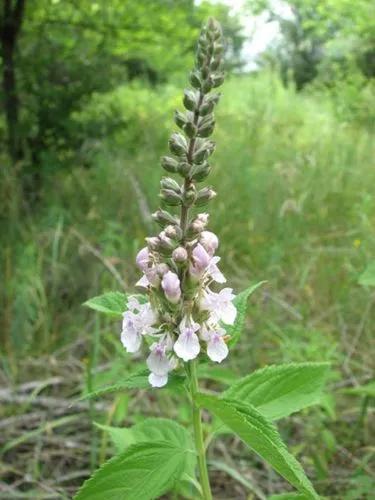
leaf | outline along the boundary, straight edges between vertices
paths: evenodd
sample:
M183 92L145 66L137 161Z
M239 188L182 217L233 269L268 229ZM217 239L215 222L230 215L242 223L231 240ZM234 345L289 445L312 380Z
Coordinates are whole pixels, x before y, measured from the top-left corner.
M194 444L191 436L187 429L176 422L172 420L164 418L149 418L129 428L120 428L103 425L96 423L95 425L101 429L108 432L115 446L118 453L124 452L131 445L145 442L164 441L172 444L185 450L194 450ZM189 476L194 477L194 473L196 462L195 454L190 454L186 463L185 471Z
M108 292L102 295L94 297L86 301L83 305L90 308L102 313L112 316L117 317L121 317L123 313L126 309L127 300L127 296L123 293L115 291L117 292Z
M211 411L214 415L218 417L252 449L256 453L266 461L282 476L302 493L308 495L308 498L318 499L319 498L299 463L292 454L289 453L278 432L275 426L269 421L255 408L249 404L245 404L236 400L223 398L220 399L214 396L198 394L197 401L199 405Z
M359 276L358 283L363 286L371 286L375 287L375 261L371 261L367 266L367 267L363 273Z
M116 456L107 462L93 474L91 478L84 482L74 499L79 500L139 500L141 492L141 500L147 500L157 498L171 489L184 472L187 451L180 448L173 444L162 441L136 443L123 453Z
M79 401L84 400L91 399L114 392L121 391L125 389L150 389L151 387L148 380L149 370L142 368L142 369L130 375L125 379L117 384L115 384L99 388L91 392L86 394L79 398ZM180 387L184 384L185 376L174 374L169 374L168 384L164 387L167 389L173 389L177 387Z
M236 296L233 302L237 310L237 314L235 322L233 325L224 325L226 331L231 337L228 342L228 345L232 347L237 343L239 339L245 323L247 308L247 303L248 299L253 292L267 281L261 281L241 292Z
M367 384L357 386L355 387L342 389L340 392L342 392L346 394L358 395L360 396L375 397L375 381L372 381Z
M249 403L258 409L267 419L274 420L285 417L308 406L315 404L319 401L330 367L329 363L320 363L306 363L275 365L258 370L236 382L222 394L223 397Z

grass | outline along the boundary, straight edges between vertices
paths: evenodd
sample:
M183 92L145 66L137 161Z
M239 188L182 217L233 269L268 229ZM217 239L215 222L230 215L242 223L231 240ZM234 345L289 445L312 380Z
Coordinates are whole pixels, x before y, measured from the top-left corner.
M213 174L210 181L219 195L211 205L211 228L221 236L222 267L236 291L265 278L269 284L253 298L246 333L226 364L242 375L254 368L272 362L326 359L334 363L331 392L322 406L282 424L282 430L316 481L318 490L330 498L351 499L372 488L368 462L374 452L368 438L372 407L367 408L367 417L360 427L362 398L338 392L342 388L365 384L372 376L374 354L371 344L375 299L370 289L358 285L358 277L375 254L374 132L353 120L344 122L327 94L299 94L284 88L272 75L233 78L225 85L218 113ZM162 173L158 163L172 128L172 110L180 104L180 90L171 85L154 89L132 84L104 96L93 96L86 108L76 113L77 134L85 138L81 150L69 159L69 168L56 168L56 159L43 166L45 179L38 204L33 210L22 209L17 178L12 169L4 167L0 191L4 215L0 221L2 234L1 301L2 381L6 387L21 387L27 381L54 377L67 378L49 387L48 395L69 401L88 383L91 389L117 379L134 367L118 344L118 326L107 322L97 323L94 315L79 304L105 290L131 288L137 277L133 259L145 236L156 229L149 220L149 212L157 208L158 181ZM108 424L141 419L143 414L157 414L171 407L167 395L156 405L152 395L147 399L115 397L105 409L90 406L90 415ZM50 459L44 467L32 469L33 488L44 484L63 497L74 491L82 476L69 489L57 482L56 474L90 468L90 453L85 460L79 450L69 464ZM1 442L13 444L3 459L24 471L25 457L39 449L48 453L51 435L26 447L21 433L42 436L47 422L40 421L39 429L22 425L4 435ZM70 425L55 432L63 449L66 435L81 441L81 450L91 444L91 467L98 456L105 457L108 447L106 439L81 421L79 437ZM254 482L250 472L255 469L255 479L266 494L284 489L269 471L260 470L258 462L249 463L248 454L237 445L232 449L244 481ZM0 414L4 417L28 415L35 408L31 399L18 409L9 397ZM226 476L224 471L214 473L218 498ZM5 481L14 484L17 473L8 471ZM213 459L223 453L219 445L213 449ZM228 469L233 457L223 455ZM38 410L46 418L42 405Z

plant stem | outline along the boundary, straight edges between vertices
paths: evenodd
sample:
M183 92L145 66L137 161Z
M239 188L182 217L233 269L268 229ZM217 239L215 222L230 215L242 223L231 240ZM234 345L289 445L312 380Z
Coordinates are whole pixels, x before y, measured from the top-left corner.
M209 480L203 435L201 417L201 412L196 402L196 396L199 390L196 366L196 361L194 360L190 362L190 387L192 402L192 407L193 423L195 443L198 460L200 483L202 488L203 498L205 500L212 500L212 495Z

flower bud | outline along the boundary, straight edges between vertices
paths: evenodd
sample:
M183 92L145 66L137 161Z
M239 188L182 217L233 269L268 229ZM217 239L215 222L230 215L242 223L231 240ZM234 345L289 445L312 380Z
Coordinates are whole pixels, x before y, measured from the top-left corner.
M190 122L187 122L183 128L183 129L188 137L191 138L195 136L197 132L197 128L195 124L193 122L189 121Z
M159 239L156 237L147 237L146 240L148 247L149 248L152 250L157 250L159 246Z
M185 89L184 92L183 105L184 103L185 108L191 111L195 111L197 107L198 103L198 94L195 90Z
M172 215L167 211L165 210L160 209L158 210L152 214L152 218L161 226L163 227L172 224L172 225L177 224L179 223L179 219L176 217Z
M193 205L195 201L197 196L196 189L194 185L195 184L191 184L186 190L183 195L184 205L188 207Z
M205 205L212 199L216 196L216 192L210 188L209 187L205 187L199 191L195 203L196 206L201 206Z
M190 177L194 180L199 182L200 181L204 180L209 174L212 168L209 164L205 162L205 163L198 165L195 167L193 175Z
M172 303L176 304L179 300L181 296L180 281L178 277L174 272L168 271L163 277L161 284L165 294L166 298Z
M172 256L173 260L177 263L181 263L186 261L188 257L188 255L186 249L183 247L178 247L173 251Z
M219 101L220 98L220 94L212 94L210 95L205 97L202 104L199 109L199 112L200 116L205 116L212 112L215 106Z
M182 134L178 133L173 133L169 141L169 145L170 151L174 154L178 156L181 156L187 153L188 147L186 139Z
M179 226L175 225L170 225L166 227L164 231L167 236L172 239L181 239L182 235L182 231Z
M182 129L187 122L187 118L185 114L180 112L176 110L174 114L174 119L176 124Z
M214 58L210 63L210 67L212 71L216 71L221 65L222 60L221 59L220 57L216 57L218 58Z
M224 72L219 72L221 73L216 73L212 75L211 76L212 86L215 88L219 86L224 82L225 76Z
M164 189L168 189L173 191L177 193L177 194L182 192L181 191L179 184L173 179L169 177L163 177L160 182L161 188Z
M138 253L136 257L136 264L140 270L144 272L148 267L149 261L149 251L147 247L143 247Z
M169 268L167 264L163 263L156 265L156 270L157 274L161 277L165 275L169 270Z
M212 118L211 120L208 120L200 126L199 125L198 132L198 136L201 137L206 137L210 136L213 132L215 126L215 122Z
M160 193L159 195L164 202L168 205L173 206L177 206L181 204L182 200L180 195L174 191L170 189L161 189Z
M179 164L178 171L183 177L189 177L190 175L191 170L191 166L189 163L185 162L182 162Z
M161 251L166 251L167 253L174 249L176 245L171 238L170 238L166 235L165 231L162 231L159 235L159 240L158 249Z
M209 218L209 214L207 213L201 213L197 215L195 219L200 221L205 225L207 225Z
M203 48L199 47L197 53L196 60L197 58L197 66L201 68L202 69L206 63L207 55L202 49Z
M175 173L178 171L178 167L179 165L178 161L171 157L165 156L161 159L161 165L166 171L171 173Z
M215 148L215 144L213 141L202 139L204 138L198 138L195 143L194 148L193 155L193 159L194 163L202 163L206 158L212 154Z
M224 49L223 45L220 43L215 43L213 50L213 54L215 54L215 56L220 55L223 53Z
M190 82L193 87L197 89L200 89L201 87L201 81L199 72L196 70L194 71L192 71L190 75Z
M203 231L200 236L199 240L201 244L210 256L212 257L218 247L219 243L218 237L212 232L208 231Z
M202 92L206 94L211 90L213 86L211 80L211 78L208 78L203 82L202 87Z

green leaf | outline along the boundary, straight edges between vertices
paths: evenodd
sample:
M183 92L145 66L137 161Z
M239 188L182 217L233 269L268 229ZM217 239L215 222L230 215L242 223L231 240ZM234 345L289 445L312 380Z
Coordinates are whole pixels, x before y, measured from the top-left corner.
M116 456L107 462L99 469L83 485L73 499L77 500L140 500L150 500L159 497L171 489L183 473L188 452L173 444L162 441L136 443L123 453Z
M368 265L364 272L359 276L358 282L360 285L367 286L371 286L375 287L375 261L371 261Z
M350 394L368 397L375 397L375 381L372 381L367 384L356 386L356 387L341 389L343 390L339 391L347 394Z
M232 399L218 398L210 395L198 394L197 401L199 405L211 411L214 415L218 417L252 449L256 453L266 461L282 476L300 492L313 499L319 498L299 463L292 454L289 453L278 432L275 426L262 415L257 409L250 405Z
M101 429L108 432L119 453L125 451L125 449L133 444L148 441L164 441L172 443L185 449L193 449L194 447L191 437L187 429L176 422L172 420L164 418L149 418L129 428L123 428L113 427L96 423L95 425Z
M126 309L127 300L127 296L123 293L119 292L108 292L102 295L94 297L86 301L83 305L90 308L102 313L112 316L117 317L121 317L123 313Z
M79 400L83 400L92 399L107 394L124 390L125 389L150 389L151 387L148 379L149 369L142 369L129 376L117 384L115 384L99 388L89 393L83 395ZM183 386L185 380L185 376L174 374L169 374L168 384L164 387L167 389L172 389Z
M248 299L253 292L267 281L262 281L257 283L243 291L238 294L233 301L233 303L237 310L237 314L235 322L233 325L224 325L226 331L231 337L228 342L228 345L232 347L237 343L239 339L245 323L247 309L247 305Z
M308 406L315 404L319 401L330 367L329 363L310 363L289 364L270 366L260 369L232 384L221 396L249 403L256 407L267 419L274 420L285 417Z

